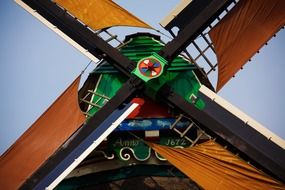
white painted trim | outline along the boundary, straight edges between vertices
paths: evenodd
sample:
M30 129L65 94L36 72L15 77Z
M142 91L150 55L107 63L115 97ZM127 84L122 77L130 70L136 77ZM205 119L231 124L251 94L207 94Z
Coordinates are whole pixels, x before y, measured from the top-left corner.
M179 4L171 11L170 12L165 18L160 21L160 25L163 27L164 27L170 23L180 12L192 2L192 0L181 0Z
M203 85L202 85L199 91L210 98L212 100L240 119L245 123L246 123L257 131L263 135L268 139L272 141L276 144L285 149L285 140L280 137L272 132L268 129L243 112L233 105L231 104L227 101Z
M22 1L20 0L15 0L15 2L32 15L36 18L53 31L65 40L74 47L79 50L82 54L86 56L95 63L99 61L95 56L90 53L89 52L89 51L81 46L76 42L69 37L55 26L51 23L48 21L34 10Z
M94 141L92 145L85 150L79 157L75 159L73 163L67 168L66 168L64 172L60 175L47 187L44 189L49 190L54 189L74 168L80 164L93 150L107 137L120 123L132 112L140 105L136 103L133 103L115 122L113 122L109 128L95 141Z

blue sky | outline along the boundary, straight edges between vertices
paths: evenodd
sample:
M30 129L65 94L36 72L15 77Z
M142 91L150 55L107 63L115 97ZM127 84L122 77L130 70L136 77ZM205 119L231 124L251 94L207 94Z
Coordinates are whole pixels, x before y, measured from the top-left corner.
M0 22L1 26L0 45L0 85L1 91L0 106L0 154L8 148L48 107L80 73L88 63L88 59L32 16L12 1L8 0L2 0L0 3ZM254 56L253 61L245 65L244 69L235 76L219 93L223 97L280 136L285 138L285 129L283 120L285 108L284 91L285 93L285 65L284 61L285 45L285 30L278 33L277 37L270 40L269 45L265 46L258 55ZM135 1L117 0L118 3L154 27L166 33L168 33L159 27L158 23L179 0L159 0L153 1L149 0ZM131 29L125 32L122 30L118 33L123 34L136 31L142 31L139 29ZM94 66L94 64L88 68L89 72Z

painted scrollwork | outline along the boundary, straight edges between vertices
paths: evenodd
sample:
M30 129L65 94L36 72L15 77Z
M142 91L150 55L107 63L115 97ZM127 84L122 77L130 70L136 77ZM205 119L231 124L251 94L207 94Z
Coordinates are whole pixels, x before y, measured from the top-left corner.
M143 151L135 148L125 147L124 147L119 150L119 155L118 153L119 158L125 161L129 160L131 157L130 153L132 153L133 156L136 160L141 161L145 161L149 159L151 155L151 148L147 147L146 146L144 151L143 149ZM124 153L124 151L125 151L127 150L129 151Z

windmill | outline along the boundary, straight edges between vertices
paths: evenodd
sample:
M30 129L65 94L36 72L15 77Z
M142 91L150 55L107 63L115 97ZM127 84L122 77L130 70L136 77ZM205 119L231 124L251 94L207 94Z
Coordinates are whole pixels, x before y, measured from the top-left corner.
M175 90L176 85L171 86L171 81L167 79L167 68L174 67L174 59L200 34L222 11L232 3L231 1L211 1L201 4L196 1L181 4L185 6L175 19L164 25L166 29L178 24L180 31L176 37L157 52L138 60L138 64L127 58L96 35L78 20L79 16L73 17L63 9L59 5L49 1L25 1L19 1L22 5L46 22L55 30L62 33L74 45L84 47L85 53L91 58L97 57L103 59L114 66L118 71L128 79L111 99L93 91L91 93L102 98L103 103L95 116L91 115L84 127L62 146L36 171L22 187L27 188L34 188L53 187L83 159L92 150L101 142L92 143L99 137L103 140L115 128L132 112L140 105L136 103L131 103L129 99L142 93L146 96L155 100L160 99L172 108L182 113L196 125L201 127L201 130L226 144L245 156L271 175L284 182L284 166L283 162L284 158L283 141L274 135L264 129L239 112L233 111L231 107L210 90L211 86L204 71L197 66L194 70L195 76L199 77L199 83L194 79L188 83L190 91L181 94L180 90ZM148 36L146 33L128 37L134 39L140 36ZM184 17L191 13L191 19L185 22ZM85 87L91 84L90 81L96 80L91 77L87 81ZM86 138L94 133L92 142ZM83 143L87 143L84 147L76 148ZM76 126L83 119L78 119ZM254 139L247 139L252 135ZM213 64L211 70L215 69ZM98 130L101 132L98 137ZM155 38L155 36L148 37Z

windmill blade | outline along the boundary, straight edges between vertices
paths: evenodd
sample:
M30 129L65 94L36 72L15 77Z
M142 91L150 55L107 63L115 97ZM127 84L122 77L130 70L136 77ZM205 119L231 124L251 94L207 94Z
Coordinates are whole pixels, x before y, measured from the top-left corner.
M19 4L29 12L34 15L38 18L48 26L58 33L70 43L82 52L88 57L92 60L97 62L98 60L103 58L113 65L121 72L130 77L130 72L135 68L135 64L127 58L121 54L118 50L114 48L80 22L74 17L69 14L50 0L15 0Z
M159 97L165 97L166 103L179 109L204 127L229 143L270 172L276 176L279 180L285 181L285 165L283 160L285 159L285 141L268 130L263 127L256 125L255 121L241 112L237 113L237 109L227 103L220 97L205 87L201 87L204 90L200 90L198 96L204 101L206 106L201 111L188 103L185 99L173 91L170 87L166 85L159 91ZM257 126L254 128L251 126Z
M59 148L55 154L51 157L22 185L20 189L52 189L59 183L85 158L129 115L133 112L138 105L137 103L126 103L133 97L137 90L134 86L134 84L140 85L141 81L136 82L136 79L132 78L124 84L114 97L109 101L92 117L88 120L86 124L82 127Z
M216 17L218 15L233 1L231 0L214 0L198 1L196 0L192 2L190 1L186 1L187 3L186 7L183 10L182 14L176 16L177 19L172 21L174 22L169 25L169 28L176 26L180 27L180 30L177 36L162 49L159 53L161 56L165 57L166 60L170 62L188 46L190 42L194 40ZM180 23L181 20L181 25Z
M99 59L88 51L88 50L84 48L71 38L63 32L57 28L57 27L47 20L42 16L35 10L33 9L27 4L21 0L15 0L15 2L25 10L28 12L44 24L53 31L60 36L70 44L77 49L84 55L90 59L95 63L99 61Z
M179 54L183 51L185 51L186 47L198 37L208 26L211 23L215 20L216 16L220 14L227 7L234 1L232 0L213 0L200 1L184 0L163 20L160 24L174 36L172 29L177 26L180 30L173 40L166 44L166 46L158 53L163 57L169 62L170 62ZM210 81L208 80L207 73L199 67L199 65L190 57L191 61L197 66L198 70L195 71L196 75L202 80L202 83L214 91ZM215 69L213 65L210 62L211 69ZM189 57L190 54L186 51Z
M214 17L214 22L208 22L200 31L199 35L201 35L216 54L218 60L218 64L212 64L205 55L205 52L200 50L199 46L195 43L194 39L187 41L186 36L181 42L189 42L188 45L184 46L185 49L191 42L199 52L198 56L202 56L211 68L207 73L208 74L218 66L218 81L216 89L218 91L241 69L246 62L250 60L253 55L258 52L261 47L285 25L285 5L284 1L280 0L269 1L265 0L242 1L231 0L223 9L221 14L217 13ZM204 8L198 5L204 5L211 3L206 1L200 2L188 0L182 0L180 4L164 19L159 23L174 36L173 29L177 26L179 29L178 38L181 34L194 19L197 12L194 11L200 11ZM206 39L205 33L209 33L210 39Z

